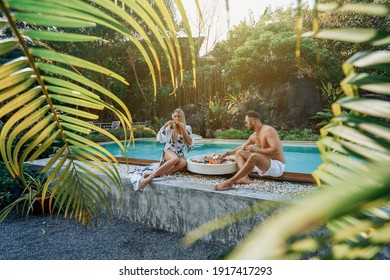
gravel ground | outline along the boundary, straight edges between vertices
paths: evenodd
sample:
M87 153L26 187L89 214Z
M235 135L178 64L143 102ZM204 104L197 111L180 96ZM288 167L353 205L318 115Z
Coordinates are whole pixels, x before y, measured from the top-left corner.
M270 192L280 194L295 196L305 196L313 192L318 189L316 185L305 184L294 182L285 181L269 180L264 179L252 178L250 184L235 184L234 188L239 189L245 189L256 190L264 192ZM182 171L171 175L164 175L164 177L170 178L174 178L180 180L201 183L210 185L210 189L214 185L223 182L227 178L222 176L208 176L196 174L186 171Z
M66 220L50 218L50 216L29 216L28 220L22 219L15 214L10 214L0 225L0 260L197 260L220 259L228 252L228 248L220 244L201 242L197 242L192 247L185 248L180 244L182 236L177 234L151 228L138 224L113 218L110 222L102 221L87 228Z

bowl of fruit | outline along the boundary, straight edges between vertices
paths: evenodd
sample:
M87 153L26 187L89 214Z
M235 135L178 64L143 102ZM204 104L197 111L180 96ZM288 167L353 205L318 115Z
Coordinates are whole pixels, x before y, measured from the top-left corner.
M238 171L238 167L235 160L235 157L232 156L226 157L222 159L222 155L215 153L210 154L212 155L200 155L189 157L187 160L187 170L191 172L199 174L212 175L220 175L233 173Z

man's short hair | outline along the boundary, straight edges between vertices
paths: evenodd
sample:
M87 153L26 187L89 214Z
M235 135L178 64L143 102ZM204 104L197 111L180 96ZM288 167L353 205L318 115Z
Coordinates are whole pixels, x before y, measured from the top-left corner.
M255 111L251 110L247 111L245 115L249 117L250 118L254 118L260 120L260 114Z

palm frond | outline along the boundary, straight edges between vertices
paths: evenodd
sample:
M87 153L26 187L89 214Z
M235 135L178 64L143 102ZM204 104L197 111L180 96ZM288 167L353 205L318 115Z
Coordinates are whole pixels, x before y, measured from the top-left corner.
M22 50L22 56L8 62L0 67L0 98L1 106L0 117L7 119L0 133L0 149L1 155L12 177L20 177L26 184L23 172L24 162L35 160L51 146L59 137L63 143L41 172L50 172L49 181L45 186L44 193L51 187L56 196L55 204L64 210L64 217L72 217L83 223L88 223L93 212L100 211L109 212L108 193L113 192L120 194L122 187L120 177L115 165L116 159L108 151L85 138L92 130L106 135L118 144L125 154L126 139L124 145L108 132L88 122L99 118L97 114L88 112L88 108L94 111L111 110L122 123L125 134L127 129L131 129L131 115L124 102L111 92L81 74L78 69L100 73L127 85L129 84L122 76L106 68L70 54L56 52L49 46L51 42L76 42L95 41L108 42L103 38L83 34L82 29L101 25L114 30L129 40L142 54L150 70L155 92L157 87L155 66L161 78L160 59L156 51L157 46L161 46L169 65L173 85L176 78L176 61L179 61L179 70L182 71L181 53L172 20L163 1L156 1L159 10L164 13L169 28L157 17L155 9L150 5L142 5L137 1L122 1L121 7L115 5L112 1L98 0L89 1L75 0L11 0L0 2L1 11L4 18L0 20L0 28L10 28L14 37L0 40L0 56L16 49ZM144 21L141 25L129 12L131 10L136 12ZM100 97L100 94L114 101L114 105L109 104ZM23 29L16 21L22 21L30 27ZM151 38L145 30L150 30L155 38ZM103 175L110 181L104 181L99 174ZM62 32L60 28L67 28L68 32Z

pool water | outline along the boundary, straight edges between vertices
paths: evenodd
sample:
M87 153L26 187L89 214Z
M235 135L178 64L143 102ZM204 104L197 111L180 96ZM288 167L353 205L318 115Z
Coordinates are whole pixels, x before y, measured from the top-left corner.
M321 164L321 160L319 151L316 145L312 144L308 145L300 145L284 144L283 147L286 163L286 172L310 174ZM160 143L154 140L135 140L135 145L127 149L127 155L129 158L133 158L153 160L159 160L161 156L165 143ZM241 144L239 143L230 143L226 142L216 143L198 142L190 153L185 152L185 157L215 153L222 153L235 148ZM123 157L123 153L115 143L100 144L109 151L114 157Z

